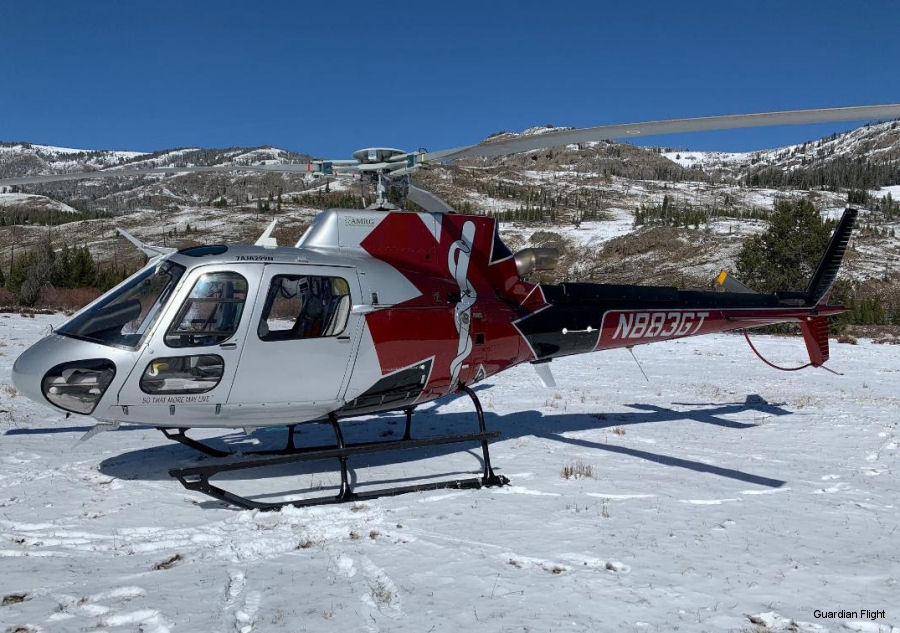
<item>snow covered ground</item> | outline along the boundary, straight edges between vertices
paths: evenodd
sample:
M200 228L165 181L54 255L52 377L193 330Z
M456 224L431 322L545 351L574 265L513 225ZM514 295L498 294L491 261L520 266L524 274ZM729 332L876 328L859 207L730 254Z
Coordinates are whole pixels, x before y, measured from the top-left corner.
M76 213L75 209L66 204L41 195L16 193L0 193L0 210L11 207L23 207L49 211L52 210L68 213Z
M529 225L510 222L502 224L500 230L502 238L513 243L529 241L535 232L550 232L558 234L571 241L578 246L597 247L617 237L628 234L634 230L634 215L627 210L619 208L611 208L606 211L609 218L601 221L584 221L577 227L571 224L543 225Z
M196 455L150 428L126 427L78 444L91 421L64 417L15 394L8 372L17 354L63 317L0 315L0 571L0 631L238 631L281 632L320 631L899 631L900 562L898 442L900 347L873 344L833 345L831 366L845 375L813 370L784 375L757 362L740 337L725 335L675 341L635 349L650 380L646 382L625 349L553 362L559 388L543 389L529 366L516 368L478 387L490 427L503 433L492 449L495 469L513 480L509 488L411 494L362 503L265 513L238 511L184 490L165 473L170 466L197 461ZM478 453L436 449L354 461L357 480L374 482L479 470ZM460 431L474 426L469 400L459 397L416 412L414 434ZM758 347L785 365L804 360L800 339L758 337ZM334 480L311 467L295 480L225 482L259 491L279 483L295 488ZM397 433L401 419L347 423L346 434L354 439ZM884 618L817 619L813 611L864 610L887 610ZM225 434L218 443L277 443L281 433ZM565 479L560 475L567 465L592 476ZM300 436L325 438L315 426Z

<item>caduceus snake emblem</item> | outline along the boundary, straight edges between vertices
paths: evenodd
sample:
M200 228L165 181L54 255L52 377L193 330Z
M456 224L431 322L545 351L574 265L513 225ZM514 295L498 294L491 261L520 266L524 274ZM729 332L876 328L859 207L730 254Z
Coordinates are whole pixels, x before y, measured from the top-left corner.
M454 317L455 325L459 335L457 355L450 364L451 384L451 391L455 390L458 384L460 370L464 360L469 356L472 350L472 340L470 335L471 315L471 309L477 299L477 294L467 278L468 267L473 247L476 228L474 222L468 221L463 224L461 237L450 246L448 254L448 267L451 275L457 282L460 294L460 299L455 308Z

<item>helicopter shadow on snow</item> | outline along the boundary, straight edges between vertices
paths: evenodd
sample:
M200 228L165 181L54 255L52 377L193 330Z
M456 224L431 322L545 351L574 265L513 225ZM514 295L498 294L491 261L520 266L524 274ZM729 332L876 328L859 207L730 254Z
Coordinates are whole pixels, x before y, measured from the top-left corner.
M639 403L625 405L634 411L610 413L570 413L548 414L530 410L501 415L485 412L488 430L499 430L503 441L529 436L632 457L669 467L689 470L770 488L782 487L786 481L671 455L591 439L568 437L568 433L651 423L697 422L736 430L753 428L758 425L729 419L723 416L754 410L766 416L784 416L793 413L780 405L769 403L758 395L750 395L742 402L718 403L671 403L675 408ZM422 482L474 475L482 467L480 446L475 442L468 444L451 444L355 456L350 458L352 484L402 485L411 481ZM200 463L213 464L214 460L184 446L174 443L122 453L100 463L101 473L123 479L169 480L168 469ZM412 437L470 433L477 431L475 412L441 412L455 397L418 410L413 418ZM412 462L444 455L469 453L473 459L471 471L438 472L431 475L420 471L413 477L396 477L357 481L358 471ZM405 417L400 412L362 419L342 421L342 428L347 442L392 441L402 438ZM213 447L237 452L281 448L286 438L284 427L257 430L249 434L234 432L203 440ZM261 477L298 477L335 472L337 465L334 458L258 469ZM297 427L296 441L299 446L328 445L335 441L328 424L305 424ZM250 471L220 473L215 481L253 479ZM291 490L252 496L258 499L301 492ZM301 491L332 490L327 486L314 486ZM494 454L503 449L494 445Z

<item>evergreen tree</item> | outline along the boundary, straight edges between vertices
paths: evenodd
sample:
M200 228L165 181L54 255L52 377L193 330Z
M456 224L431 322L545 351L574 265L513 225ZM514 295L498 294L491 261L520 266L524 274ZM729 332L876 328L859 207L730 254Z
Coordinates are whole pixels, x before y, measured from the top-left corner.
M68 245L64 245L62 249L57 253L50 281L51 285L58 287L72 288L70 274L72 262L71 252Z
M769 227L765 232L748 240L737 256L736 265L739 276L746 285L760 292L773 292L779 290L800 290L806 287L827 245L830 235L830 225L823 221L812 203L805 199L776 201L774 213L769 217Z
M97 272L95 264L89 250L85 247L76 250L72 258L70 281L71 287L90 287L95 284Z
M34 255L33 260L25 272L25 278L21 284L18 293L19 302L24 305L34 305L40 297L43 289L50 284L54 275L55 263L55 254L53 250L50 235L46 233L42 238Z
M15 258L11 266L9 275L6 279L6 288L12 292L18 293L27 276L29 268L31 267L35 259L34 253L28 251Z

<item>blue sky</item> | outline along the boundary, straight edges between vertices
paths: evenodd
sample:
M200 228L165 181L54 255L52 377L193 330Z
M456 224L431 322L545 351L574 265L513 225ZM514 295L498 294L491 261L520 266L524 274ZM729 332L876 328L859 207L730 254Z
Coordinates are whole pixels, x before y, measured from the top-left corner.
M584 126L655 119L814 107L900 102L900 6L895 2L836 1L670 2L409 2L149 2L2 0L0 7L0 138L78 147L150 150L179 146L273 145L337 159L368 145L437 149L476 142L491 133L545 124ZM657 137L652 143L700 149L745 150L816 138L853 125L840 124Z

